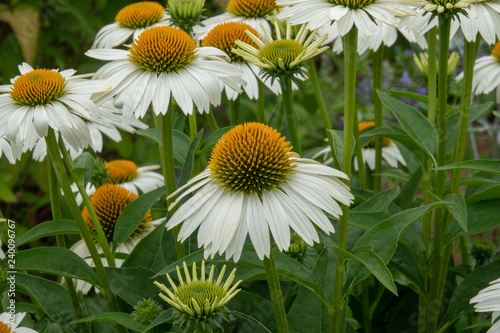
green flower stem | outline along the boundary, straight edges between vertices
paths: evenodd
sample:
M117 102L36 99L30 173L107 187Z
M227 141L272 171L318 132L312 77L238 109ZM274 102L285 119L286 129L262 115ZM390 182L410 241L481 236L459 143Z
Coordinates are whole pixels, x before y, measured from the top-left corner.
M287 76L285 77L281 77L280 80L281 85L284 104L284 108L287 122L287 126L290 140L293 147L293 150L301 156L302 156L302 152L298 132L297 125L293 103L293 95L292 82L291 77Z
M353 138L354 125L356 108L355 103L356 76L357 54L357 39L358 31L356 26L353 26L349 33L342 37L344 53L345 69L344 126L344 138L343 163L342 170L350 179L351 175ZM339 332L340 326L341 313L344 299L342 290L343 282L345 261L339 256L337 256L335 278L333 294L332 311L330 311L330 332ZM337 232L339 236L338 245L341 249L346 249L349 210L348 206L342 205L342 214ZM350 186L350 180L345 180L346 185Z
M313 59L310 59L309 62L309 72L308 70L309 79L314 90L317 103L322 117L323 123L330 148L333 156L334 149L333 136L330 130L332 126L329 115L323 95L321 89L320 83L317 72L315 64Z
M206 120L208 121L210 128L211 126L212 131L215 131L219 129L219 128L218 124L216 120L212 109L211 108L209 112L205 114Z
M231 100L230 103L230 125L232 126L237 126L235 125L239 124L240 106L240 96L238 95L235 100Z
M62 216L60 204L60 191L56 175L49 156L46 158L48 173L48 177L49 193L51 205L51 209L52 215L53 220L58 220L62 219ZM75 313L78 319L84 318L84 313L81 312L82 308L78 297L76 291L72 278L66 278L65 282L71 302L74 308ZM65 240L64 235L56 235L57 246L60 247L66 248L66 244ZM79 323L80 330L85 333L90 333L89 329L86 323Z
M428 112L427 116L429 121L433 124L435 124L436 118L436 110L437 90L437 86L436 65L437 61L436 57L437 51L436 49L437 45L437 28L435 27L428 31Z
M281 131L283 121L284 111L284 99L282 98L280 102L279 107L278 113L276 118L275 127L276 130Z
M472 90L473 74L474 65L479 46L480 37L476 36L476 42L469 42L465 39L464 83L461 96L459 130L457 142L454 155L454 163L458 163L463 161L466 141ZM458 170L452 170L451 177L451 193L460 194L460 182L461 170L457 169ZM462 262L467 265L470 265L469 256L467 250L467 243L466 236L460 236L460 248L462 256Z
M264 84L262 81L258 80L258 94L259 94L256 102L257 122L264 123L265 123L265 99L264 88Z
M197 134L197 126L196 111L194 107L192 114L188 115L189 129L190 137L192 141L196 136Z
M447 80L449 45L450 29L451 19L440 16L439 21L439 83L439 90L438 101L439 105L438 120L438 166L444 166L446 163L446 137L447 133L446 122L447 101L448 93L448 84ZM433 259L431 271L430 282L428 320L428 332L433 333L437 331L437 325L441 303L440 287L444 282L441 275L442 267L441 254L442 256L442 238L445 232L446 220L446 212L444 208L440 208L435 211L434 230L434 242ZM437 172L435 191L436 196L442 199L444 192L444 184L446 176L446 172L443 170Z
M272 249L271 249L269 258L264 256L264 261L263 261L267 279L274 311L275 318L277 324L278 332L281 333L289 332L285 309L278 274L274 257Z
M47 146L48 155L51 160L54 167L57 178L61 186L71 212L78 226L83 239L89 251L95 265L98 276L102 285L102 292L106 300L110 310L114 312L118 311L114 294L112 293L108 278L103 266L102 262L91 235L78 206L71 188L69 180L66 174L66 170L58 148L58 144L53 129L49 128L47 137L45 138ZM121 326L116 326L122 331L124 331Z
M361 189L365 189L366 187L365 181L366 179L365 168L364 161L362 153L362 147L360 137L359 125L357 113L356 111L354 114L354 129L355 147L357 159L358 169L358 174L359 188Z
M59 149L63 159L82 197L84 203L87 208L93 224L95 231L95 236L98 242L102 249L107 262L109 267L115 267L114 256L110 249L109 244L102 228L101 224L84 186L81 178L74 174L74 167L73 162L62 140L59 140Z
M373 63L372 67L373 73L373 92L372 96L374 107L374 112L375 128L382 127L383 118L382 107L382 103L376 91L382 88L382 72L384 48L384 45L382 44L377 51L374 51L373 56ZM381 192L381 178L380 174L382 173L382 138L377 138L375 141L375 153L376 161L373 179L374 187L375 192Z
M162 167L162 173L164 177L164 182L167 187L167 191L166 195L167 197L176 190L176 182L174 162L172 130L173 125L172 122L172 100L171 100L167 111L165 115L155 115L155 124L161 128L161 133L162 145L159 146L160 152L160 156ZM180 259L186 256L186 251L184 245L177 240L177 237L180 230L180 226L173 228L173 232L177 258ZM167 207L169 207L171 203L175 201L175 196L174 198L167 199ZM191 114L189 118L191 126ZM172 216L175 211L174 209L171 213ZM196 126L196 118L194 118L195 122L194 123Z

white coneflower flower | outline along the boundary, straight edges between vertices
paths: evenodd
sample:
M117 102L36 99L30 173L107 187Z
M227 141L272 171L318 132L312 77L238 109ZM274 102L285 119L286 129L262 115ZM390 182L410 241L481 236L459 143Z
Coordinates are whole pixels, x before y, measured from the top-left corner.
M238 55L260 67L266 76L274 79L288 77L305 79L306 75L304 65L305 61L321 53L327 49L327 46L321 47L321 44L326 40L327 35L320 37L313 41L316 36L316 30L312 31L307 30L304 25L302 26L294 39L291 38L292 29L289 23L286 27L285 36L281 36L278 25L279 23L275 21L277 35L275 41L271 36L270 32L266 30L264 32L270 42L264 43L258 37L247 31L248 36L254 41L257 47L246 43L242 41L236 41L237 49L233 49L233 53Z
M405 166L406 166L406 163L398 148L393 141L388 138L382 138L382 158L392 167L398 167L398 162ZM366 163L371 170L375 169L376 160L376 156L375 141L372 141L362 148L362 154L364 163ZM359 130L361 131L366 128L374 126L376 123L369 121L359 123ZM358 166L357 158L355 155L354 160L354 167L357 172Z
M274 94L281 94L281 89L280 84L278 80L273 81L269 78L265 78L260 73L260 68L243 58L243 57L232 52L232 49L239 49L235 42L238 40L254 47L258 45L244 32L247 30L255 36L260 39L258 32L246 23L240 22L226 22L216 26L206 35L201 44L203 46L211 46L219 49L225 52L231 59L231 64L235 66L239 71L243 72L242 78L246 83L243 89L250 99L257 99L259 94L258 87L258 80L262 81ZM225 91L229 100L235 100L239 94L225 84Z
M131 35L135 41L139 34L148 28L163 25L169 25L169 18L163 6L155 2L144 1L131 4L126 6L119 11L115 18L115 22L104 27L99 31L93 44L91 49L100 48L105 48L107 49L119 46L130 40Z
M247 123L237 126L222 136L212 152L209 167L171 195L182 193L168 209L174 208L186 195L198 191L180 207L168 222L167 226L168 230L182 223L178 238L182 243L199 227L197 244L205 249L205 256L225 253L227 259L233 257L237 262L248 234L259 258L269 257L271 247L270 231L279 249L286 250L290 244L290 226L310 245L320 240L314 224L327 233L335 232L332 224L323 211L337 217L343 213L337 201L349 206L354 198L348 188L339 178L348 178L345 174L335 169L322 165L315 161L303 158L292 152L292 148L277 131L266 125L258 123Z
M108 242L112 245L114 234L115 226L118 219L124 208L138 196L120 186L113 184L107 184L98 188L90 199ZM139 241L154 229L155 226L162 222L163 219L153 221L150 211L149 210L137 229L127 241L118 245L115 252L119 253L130 254ZM71 247L71 250L84 259L89 265L94 266L93 260L90 258L90 253L84 241L80 240ZM83 207L82 214L84 219L89 229L95 232L93 224L87 207ZM79 279L75 288L85 294L91 289L91 285ZM116 258L116 267L120 267L125 260ZM96 245L99 253L102 253L100 246ZM107 265L106 259L102 258L103 264Z
M470 301L470 303L478 303L474 305L476 312L492 312L492 327L486 333L500 333L500 320L496 320L500 317L500 279L497 279L489 283L491 285L483 289L474 297Z
M0 133L5 133L5 137L13 144L21 144L24 151L33 149L39 138L47 136L49 127L59 134L76 150L86 147L91 143L90 131L85 120L100 123L101 113L96 105L90 99L90 94L110 90L111 86L103 81L82 79L82 76L74 76L75 70L70 69L62 71L43 69L34 69L24 62L19 68L21 75L11 80L12 84L0 86L0 110Z
M135 118L124 117L121 110L114 107L111 101L109 101L98 107L101 112L101 123L84 122L87 124L91 137L91 141L90 146L94 152L102 152L104 139L103 134L116 142L120 142L122 138L118 129L131 133L135 132L136 129L145 129L149 127L146 124ZM47 152L45 140L39 140L34 149L32 156L34 160L41 161L45 159ZM69 152L72 159L73 159L82 154L83 149L75 150L71 146L65 145Z
M95 97L101 101L114 97L114 104L118 107L123 106L123 114L128 117L134 114L136 118L143 117L151 103L156 114L165 114L168 108L171 95L185 114L193 114L193 101L200 112L208 112L210 104L217 105L221 102L221 89L219 85L219 79L225 82L236 90L245 83L241 78L241 73L235 71L234 67L226 61L227 55L222 51L212 47L197 47L195 43L187 33L175 27L160 26L151 28L143 32L131 46L129 50L103 49L90 50L85 53L89 56L100 60L113 60L97 71L96 78L105 78L114 85L114 90Z
M205 261L202 260L200 276L198 277L196 262L193 263L191 276L185 261L183 263L184 277L178 266L176 267L178 282L177 286L168 273L166 276L173 291L168 289L165 285L155 281L154 284L167 294L160 293L159 296L175 308L177 313L175 322L181 327L187 330L191 327L202 327L214 325L222 328L219 322L219 319L229 320L228 312L225 305L241 290L237 288L241 280L231 285L235 277L236 268L234 268L224 283L223 280L226 266L224 265L217 279L214 279L214 270L215 266L212 265L208 278L206 277L205 266Z
M474 68L472 92L474 95L487 94L496 89L497 100L500 101L500 41L493 48L490 55L478 58L475 63ZM457 76L457 80L462 80L464 75L463 72Z
M1 136L0 137L0 157L5 156L11 164L15 164L16 160L20 159L20 157L22 153L22 147L20 146L13 149L10 143L7 141L5 137Z
M295 25L307 23L308 29L316 29L331 24L332 21L337 23L340 36L343 36L349 32L354 25L358 28L361 33L367 36L373 36L377 31L377 25L375 19L393 26L398 22L398 17L415 14L413 7L408 5L407 1L397 0L277 0L277 4L284 7L278 16L280 19L288 19L291 24Z
M225 13L208 19L201 22L203 26L198 26L194 27L195 39L203 39L210 30L217 25L224 22L233 21L246 23L256 30L264 39L267 42L264 30L270 31L271 27L267 19L269 15L273 14L273 11L277 9L276 0L229 0Z
M24 318L26 314L25 312L13 314L5 312L0 315L0 332L3 333L38 333L38 332L30 328L23 327L19 327L19 325ZM12 316L16 317L13 320Z
M138 167L133 161L120 159L107 162L104 166L107 174L106 183L119 185L136 195L152 191L164 185L164 179L162 175L154 171L161 167L157 165L151 165ZM77 204L81 204L82 200L81 194L78 191L76 184L72 184L72 188L76 195ZM86 187L86 193L90 196L96 191L96 187L89 182Z

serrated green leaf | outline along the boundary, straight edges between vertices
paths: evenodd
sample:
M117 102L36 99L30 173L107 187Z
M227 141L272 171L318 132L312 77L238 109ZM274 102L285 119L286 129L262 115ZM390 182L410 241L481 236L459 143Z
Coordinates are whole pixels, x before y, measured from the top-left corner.
M141 196L129 203L123 210L117 220L115 227L113 239L113 247L128 240L133 233L135 232L154 203L163 195L167 192L167 186L162 186L162 187L141 195Z
M80 232L76 221L63 219L64 220L51 221L45 222L37 225L30 229L16 241L16 246L18 247L27 243L33 240L41 238L55 235L66 234L80 234Z
M394 283L392 275L383 260L373 252L371 247L372 246L354 249L351 253L337 246L333 246L334 250L341 256L346 259L353 259L358 261L364 265L387 289L397 296L397 288Z
M65 248L55 247L40 247L21 251L16 253L16 270L22 270L43 272L60 276L80 279L95 285L99 285L99 279L96 274L92 269L82 258L72 251ZM3 261L0 264L3 268L7 268L7 262Z

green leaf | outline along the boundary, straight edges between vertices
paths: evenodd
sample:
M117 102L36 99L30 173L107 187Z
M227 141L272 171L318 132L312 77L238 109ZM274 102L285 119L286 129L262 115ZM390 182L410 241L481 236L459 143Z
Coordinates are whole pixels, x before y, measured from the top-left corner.
M336 166L338 164L341 168L343 164L343 132L343 131L328 129L332 135L333 139L334 152L332 152L332 156L336 162L335 163ZM353 155L355 150L355 141L353 138L353 150L350 155Z
M147 327L142 332L146 333L153 328L162 324L168 322L172 321L173 317L173 312L175 311L173 307L172 307L167 310L160 313L158 317Z
M464 231L467 231L467 213L465 200L463 195L459 194L449 202L451 203L447 205L447 208L454 217L458 222L461 227Z
M36 271L53 274L60 276L80 279L95 285L99 285L99 279L90 266L80 257L72 251L65 248L57 247L39 247L32 249L25 250L16 253L16 269L21 270ZM2 267L7 268L7 262L0 262Z
M358 205L349 211L351 212L387 212L389 206L393 200L397 198L401 191L399 187L393 187L390 189L376 194L366 201Z
M347 251L337 246L333 246L334 250L338 252L339 255L346 259L353 259L358 261L368 268L373 275L390 291L397 296L397 288L394 283L392 275L383 260L373 252L371 246L356 249L351 252L347 252Z
M422 270L429 269L420 253L410 246L400 243L389 264L399 271L408 278L411 282L412 289L421 297L427 300L427 293L422 274ZM411 230L410 228L406 230Z
M70 299L67 290L59 284L43 278L21 273L16 273L16 286L20 291L24 291L32 296L38 303L40 307L50 319L57 323L63 328L65 332L80 332L76 324L70 324L77 319Z
M500 111L493 111L493 113L496 117L500 118Z
M412 204L416 192L418 188L421 183L422 175L423 175L421 166L419 167L416 172L413 173L411 177L402 188L401 193L395 201L395 204L402 209L409 208Z
M221 128L211 133L202 143L200 148L197 153L197 155L200 155L205 153L211 150L219 140L227 131L231 130L235 126L226 126L228 127Z
M106 313L102 313L83 318L75 321L73 323L98 322L109 322L121 325L128 329L141 332L145 330L145 326L135 321L134 316L130 314L119 312L110 312Z
M378 94L383 104L392 111L392 112L398 120L407 134L411 136L415 141L426 148L432 156L437 152L438 138L437 132L435 128L422 113L412 107L389 96L389 94L379 90Z
M494 228L500 225L500 216L498 208L500 204L500 200L491 200L476 202L471 204L467 204L467 231L464 231L455 220L454 220L450 226L447 238L450 239L457 235L475 235Z
M80 234L80 232L76 221L63 219L63 220L50 221L39 224L30 229L16 241L16 247L23 245L33 240L54 235L67 234Z
M481 266L477 268L463 279L463 280L455 290L448 306L447 307L447 312L442 321L445 325L453 323L460 315L473 309L473 304L469 303L470 299L478 294L478 292L488 286L491 281L498 279L500 268L500 261L497 260L487 265Z
M490 186L471 195L467 197L466 202L468 204L470 204L481 201L486 200L500 199L500 184Z
M6 203L13 203L17 201L17 198L10 187L1 176L0 179L0 200Z
M238 327L238 332L265 332L269 331L273 332L277 332L276 323L274 317L274 312L272 303L269 300L247 290L243 289L231 300L228 306L231 311L235 311L249 315L251 315L253 320L247 321L242 324L241 327Z
M88 152L83 152L82 154L77 157L74 161L74 168L72 173L77 177L81 177L84 173L90 170L97 169L98 167L97 163L94 157Z
M191 142L190 138L187 135L180 131L173 129L172 132L172 136L174 155L174 159L175 159L183 165ZM162 145L161 132L161 128L148 128L150 129L137 130L136 133L154 140L161 146Z
M141 195L141 196L131 202L124 208L117 221L115 227L113 239L113 246L115 247L129 239L131 235L135 232L154 203L163 195L167 192L167 186L162 186L162 187Z
M187 183L188 180L192 177L192 173L193 167L195 160L195 154L200 142L203 135L203 129L201 129L191 143L188 150L183 168L177 186L180 187Z
M443 170L460 169L464 169L482 171L497 173L500 173L500 160L470 160L467 161L456 163L446 165L441 167L433 168L433 170Z
M424 104L428 104L428 96L406 91L396 90L381 90L389 94L392 96L397 96L406 97L422 103ZM448 105L447 106L447 114L454 114L455 110ZM438 101L436 101L436 109L438 106Z
M457 112L447 118L447 132L446 151L450 151L456 145L458 138L459 127L460 117L461 112ZM469 113L468 126L472 123L478 118L485 113L489 111L493 108L494 104L493 102L489 102L477 106L471 107Z

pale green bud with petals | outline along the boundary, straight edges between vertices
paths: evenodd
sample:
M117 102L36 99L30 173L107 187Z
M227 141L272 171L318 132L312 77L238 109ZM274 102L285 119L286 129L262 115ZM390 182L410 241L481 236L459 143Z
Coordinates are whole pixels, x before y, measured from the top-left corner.
M171 17L170 19L174 25L185 31L191 35L193 27L197 25L204 18L202 14L204 10L205 0L168 0L168 11Z

